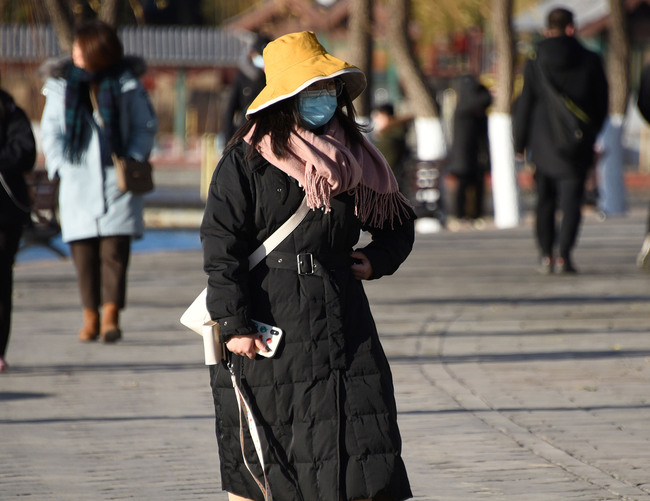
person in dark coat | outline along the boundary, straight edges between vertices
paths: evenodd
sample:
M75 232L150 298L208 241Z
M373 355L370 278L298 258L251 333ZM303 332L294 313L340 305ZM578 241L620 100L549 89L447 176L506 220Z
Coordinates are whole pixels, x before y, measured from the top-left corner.
M384 103L379 105L372 111L371 116L374 128L371 138L372 142L382 154L392 169L397 180L401 190L406 196L410 196L410 190L408 184L407 170L410 153L407 139L408 125L412 121L412 117L405 117L398 119L395 115L393 103Z
M637 103L638 108L643 118L650 124L650 64L644 67L642 71L641 76L638 94ZM650 208L649 208L646 228L646 235L641 248L637 257L637 263L638 267L646 271L650 271Z
M13 286L13 268L24 226L29 219L30 205L28 190L24 175L34 168L36 157L36 146L30 122L24 111L16 105L11 95L0 89L0 372L4 372L8 366L5 360L6 351L10 335Z
M450 171L458 180L455 209L457 219L479 220L483 215L483 208L485 175L489 168L489 158L487 116L486 112L492 101L491 95L488 89L484 86L471 74L461 75L458 87L458 96L456 108L454 112L453 137Z
M245 114L248 107L265 85L264 62L262 54L270 39L263 35L257 35L250 48L238 63L237 73L229 86L221 115L221 133L224 144L228 143L236 131L245 122Z
M208 281L206 308L220 327L220 340L225 343L226 361L209 368L214 399L222 485L230 499L269 499L263 476L276 501L404 500L412 496L403 460L392 378L361 280L377 279L395 272L410 253L414 238L414 214L383 157L365 138L357 124L352 101L365 89L365 77L359 69L327 53L311 31L285 35L270 43L264 51L267 84L248 109L248 121L228 144L213 176L200 232ZM293 214L305 197L311 209L299 226L255 268L248 270L248 255ZM281 328L285 334L273 359L255 354L265 346L256 338L252 319ZM260 436L261 463L246 425L242 424L231 375L250 405ZM372 239L363 248L357 248L361 230L366 230Z
M576 242L581 220L581 207L588 169L592 167L594 160L593 141L589 143L576 156L562 153L553 138L549 106L545 106L540 79L537 75L536 64L546 74L551 84L561 93L573 101L588 117L594 140L606 117L608 109L608 86L601 59L597 54L584 48L574 36L575 30L572 12L562 8L555 8L548 14L546 38L538 45L536 59L527 61L524 71L524 83L522 93L516 103L514 115L514 139L515 151L521 155L527 149L535 168L535 178L538 197L536 211L536 236L541 256L540 272L550 273L556 268L559 273L576 273L575 268L571 259L571 252ZM554 248L556 241L555 219L558 202L563 215L559 232L559 255L554 260Z

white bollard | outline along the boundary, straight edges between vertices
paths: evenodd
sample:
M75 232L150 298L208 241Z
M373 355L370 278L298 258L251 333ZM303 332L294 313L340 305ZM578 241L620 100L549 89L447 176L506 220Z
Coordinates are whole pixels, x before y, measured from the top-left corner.
M416 136L417 150L416 152L418 160L427 161L436 161L445 158L447 154L447 146L443 131L441 120L436 117L416 117L414 121L414 125Z
M490 152L492 187L495 227L500 228L507 228L516 227L520 222L520 214L518 188L515 165L512 129L512 120L510 114L500 113L491 113L488 118L488 129Z

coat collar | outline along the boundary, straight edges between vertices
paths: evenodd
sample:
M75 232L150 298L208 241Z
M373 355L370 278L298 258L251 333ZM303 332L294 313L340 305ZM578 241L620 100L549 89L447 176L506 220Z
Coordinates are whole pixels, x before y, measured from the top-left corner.
M268 164L267 160L262 157L256 150L253 157L249 162L249 165L252 172L256 172L265 169ZM244 155L247 155L251 147L247 142L242 140Z

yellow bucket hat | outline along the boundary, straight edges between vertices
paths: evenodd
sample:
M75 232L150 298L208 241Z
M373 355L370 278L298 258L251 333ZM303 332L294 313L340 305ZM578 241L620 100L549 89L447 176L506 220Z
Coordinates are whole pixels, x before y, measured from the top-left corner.
M249 116L285 99L290 98L317 81L337 77L343 80L351 99L357 98L366 87L366 79L364 74L356 67L330 55L318 41L313 32L306 31L298 33L287 34L269 43L262 52L265 64L266 84L248 108L246 115Z

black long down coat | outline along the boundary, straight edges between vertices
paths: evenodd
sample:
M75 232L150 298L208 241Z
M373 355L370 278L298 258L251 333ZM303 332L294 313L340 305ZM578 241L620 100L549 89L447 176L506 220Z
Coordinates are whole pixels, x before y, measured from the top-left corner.
M36 144L29 120L24 111L16 105L12 97L4 91L0 90L0 171L14 198L25 208L30 205L27 185L25 179L25 174L34 168L36 157ZM20 208L14 203L4 187L0 186L0 227L21 226L29 219L29 212Z
M380 501L403 500L412 496L401 454L401 439L397 424L392 377L361 282L352 277L350 253L359 240L361 224L355 216L352 196L345 194L332 198L332 212L310 211L303 222L260 264L249 273L247 257L296 210L305 194L297 182L259 156L248 162L243 155L250 146L240 143L224 153L212 179L201 232L208 283L207 306L212 318L220 322L223 341L234 334L248 334L254 331L250 318L277 326L284 330L284 338L274 359L231 356L234 371L259 423L267 474L275 501L335 501L369 498ZM215 405L222 483L223 490L256 500L264 499L242 459L238 410L228 368L223 364L211 367L211 383ZM363 249L372 264L375 279L394 272L410 253L414 237L413 215L390 229L370 229L373 241ZM315 262L313 273L298 274L296 262L298 253L311 253ZM248 430L244 424L246 455L259 479L262 475Z
M650 64L643 67L639 84L637 103L638 108L643 118L650 124Z
M451 155L451 162L449 171L456 176L483 179L484 170L489 169L488 154L488 135L486 111L493 100L488 89L484 86L472 75L467 74L460 77L458 85L458 99L456 108L454 112L453 133L453 141Z
M553 86L572 100L590 117L593 130L597 133L601 128L607 115L608 107L608 85L600 56L582 46L578 40L569 36L559 36L545 39L538 45L537 58ZM578 159L571 159L560 153L553 139L548 111L543 101L542 86L536 75L532 60L527 62L524 71L524 85L520 96L515 104L513 126L515 151L522 152L528 148L531 153L531 160L542 173L555 178L582 176L593 163L593 148L588 148Z

